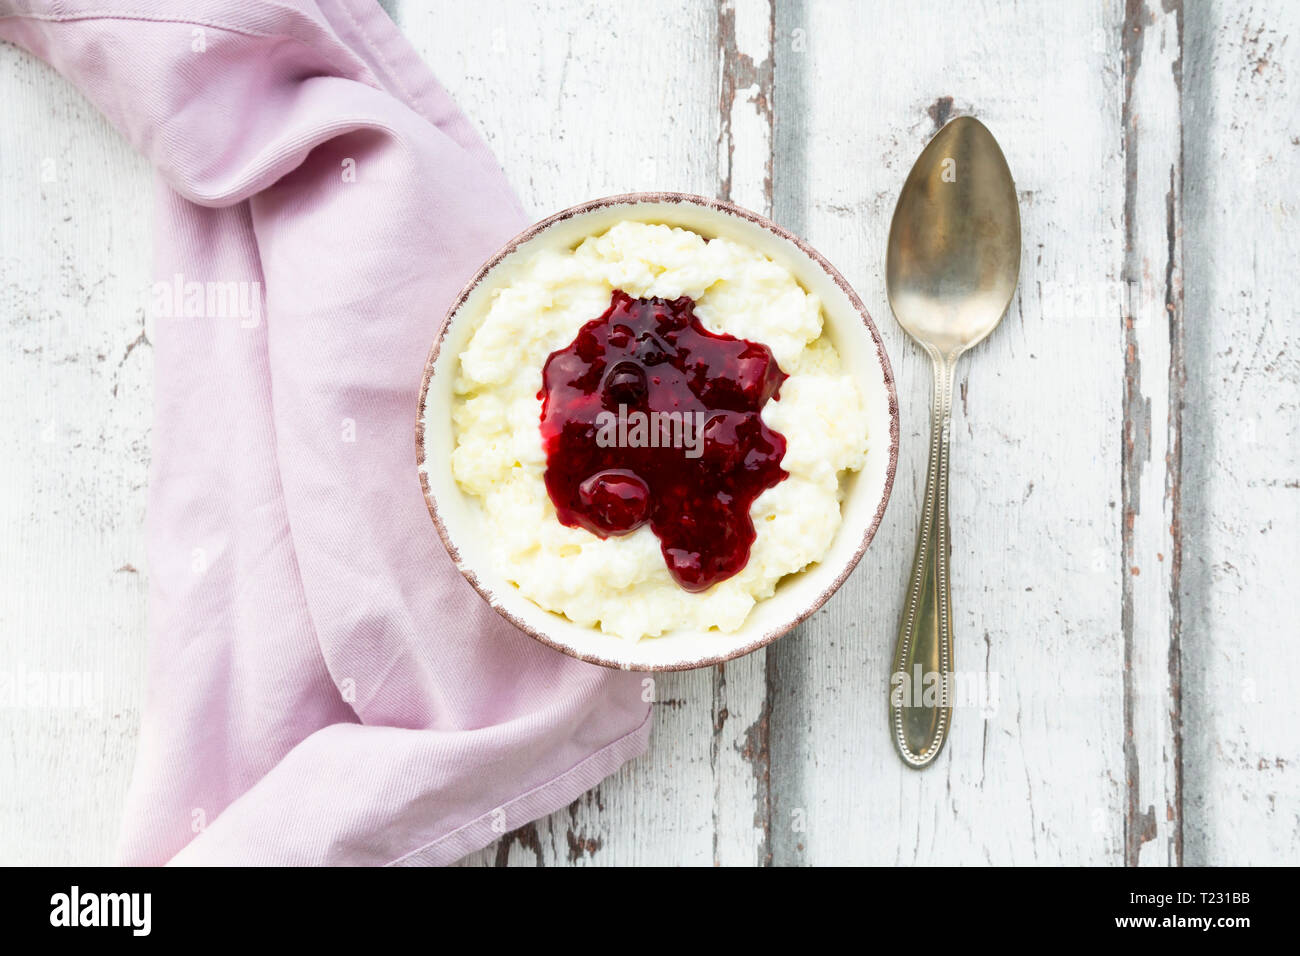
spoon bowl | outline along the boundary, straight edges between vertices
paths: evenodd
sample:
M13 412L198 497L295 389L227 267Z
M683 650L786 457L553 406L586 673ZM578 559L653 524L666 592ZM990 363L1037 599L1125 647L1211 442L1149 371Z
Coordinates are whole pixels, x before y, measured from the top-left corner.
M899 324L923 347L934 347L946 354L964 351L985 338L998 325L1011 300L1018 281L1021 236L1015 185L1003 153L988 128L972 117L958 117L942 128L921 153L903 186L891 226L886 257L886 283L889 302Z

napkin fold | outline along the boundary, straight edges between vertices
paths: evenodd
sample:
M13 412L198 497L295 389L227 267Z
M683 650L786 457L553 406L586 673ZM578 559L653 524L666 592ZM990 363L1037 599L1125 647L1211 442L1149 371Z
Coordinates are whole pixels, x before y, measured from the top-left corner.
M567 804L644 749L650 726L639 675L613 673L563 657L505 624L465 583L444 552L427 513L415 468L414 418L424 359L448 304L479 264L526 221L489 151L379 7L369 0L130 0L117 9L96 2L0 2L0 35L50 63L77 86L157 168L155 283L150 291L156 370L156 413L148 520L150 631L148 689L120 856L127 864L439 864L454 861L512 829Z

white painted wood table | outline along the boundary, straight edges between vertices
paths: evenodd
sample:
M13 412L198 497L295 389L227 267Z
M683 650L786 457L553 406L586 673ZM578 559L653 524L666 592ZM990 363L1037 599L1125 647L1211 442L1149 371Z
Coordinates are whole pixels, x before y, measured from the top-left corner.
M1300 636L1292 590L1300 563L1300 335L1294 291L1300 229L1300 6L1284 3L907 2L671 0L637 5L584 1L459 3L398 0L394 18L486 136L525 203L539 216L596 195L661 188L732 198L803 234L843 270L874 314L895 365L902 412L902 458L885 523L852 579L810 622L769 649L719 668L659 678L652 751L562 812L512 833L466 862L524 864L1004 863L1165 864L1300 862ZM151 200L147 168L81 97L44 65L9 46L0 48L0 543L0 673L81 673L98 706L54 709L11 699L0 710L0 863L79 863L111 860L143 699L145 569L141 528L149 453L152 355L146 326ZM1018 182L1025 251L1019 294L1003 326L962 365L950 488L958 666L996 679L996 708L959 710L946 753L923 774L902 767L887 737L884 696L924 477L929 367L892 320L883 291L883 246L896 193L918 150L949 115L976 114L998 135Z

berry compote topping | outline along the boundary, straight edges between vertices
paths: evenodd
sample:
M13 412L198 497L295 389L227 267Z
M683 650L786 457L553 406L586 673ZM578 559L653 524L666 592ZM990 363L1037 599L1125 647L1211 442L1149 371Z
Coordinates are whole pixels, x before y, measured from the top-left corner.
M756 534L748 512L755 498L787 476L780 465L786 446L784 436L764 425L759 413L769 398L779 398L779 388L786 377L765 345L707 331L694 314L693 299L634 298L616 289L607 312L583 326L572 343L550 355L543 369L541 433L547 457L545 484L562 524L586 529L602 538L629 533L647 522L660 541L667 568L684 590L698 592L739 572L746 564Z

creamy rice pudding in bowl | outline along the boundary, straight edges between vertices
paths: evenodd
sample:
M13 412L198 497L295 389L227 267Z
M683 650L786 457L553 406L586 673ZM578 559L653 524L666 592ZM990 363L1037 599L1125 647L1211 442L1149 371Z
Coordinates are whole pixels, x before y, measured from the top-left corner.
M762 217L719 201L681 194L643 193L593 201L552 216L521 234L484 265L454 303L428 358L417 416L417 461L424 493L439 533L457 567L496 610L531 636L573 656L605 666L643 670L685 669L717 663L765 646L811 614L844 582L871 541L888 501L897 459L898 413L892 373L881 338L861 302L839 273L809 246Z

